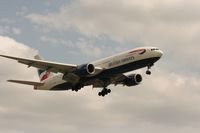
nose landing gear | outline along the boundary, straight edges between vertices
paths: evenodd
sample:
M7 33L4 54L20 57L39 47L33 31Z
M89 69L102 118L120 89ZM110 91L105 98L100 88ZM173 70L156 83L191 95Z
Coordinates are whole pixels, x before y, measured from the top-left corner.
M146 73L147 75L151 75L151 71L149 70L147 70Z
M147 70L146 73L147 75L151 75L151 71L150 70L153 65L154 64L151 64L147 66Z

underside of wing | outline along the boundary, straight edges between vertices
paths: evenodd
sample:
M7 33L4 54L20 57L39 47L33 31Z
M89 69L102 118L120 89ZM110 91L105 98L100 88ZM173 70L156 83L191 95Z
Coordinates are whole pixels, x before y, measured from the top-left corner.
M76 70L77 65L69 64L57 63L55 62L45 61L32 59L24 58L17 57L4 55L0 55L2 57L8 58L11 59L18 61L18 62L24 64L29 66L27 67L34 67L39 68L53 72L57 73L58 72L64 73L69 72L74 72L72 71Z
M17 80L8 80L8 82L11 82L21 84L28 85L37 86L41 86L45 83L31 81Z
M104 81L100 79L94 79L93 82L92 80L90 84L92 84L94 88L100 88L105 86L105 82L108 84L106 85L112 84L116 85L121 84L126 77L124 74L119 74L115 75L111 76L113 77L107 78L107 81Z

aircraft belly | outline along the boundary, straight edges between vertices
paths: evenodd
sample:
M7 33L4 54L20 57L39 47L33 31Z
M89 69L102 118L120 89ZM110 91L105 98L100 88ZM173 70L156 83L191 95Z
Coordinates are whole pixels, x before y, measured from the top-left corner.
M54 86L49 90L53 91L57 91L68 90L72 88L72 84L68 82L65 82Z

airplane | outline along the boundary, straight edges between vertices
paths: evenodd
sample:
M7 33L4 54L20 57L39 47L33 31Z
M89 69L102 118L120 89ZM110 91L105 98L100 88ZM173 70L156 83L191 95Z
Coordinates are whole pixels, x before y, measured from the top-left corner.
M38 69L38 74L41 82L18 80L8 80L8 82L12 82L27 85L33 85L35 90L61 91L67 90L78 91L85 86L91 86L94 88L102 88L98 95L103 97L111 93L111 89L106 88L111 84L116 85L120 84L129 87L139 85L142 81L142 76L138 73L126 75L124 73L128 72L147 67L146 74L151 76L151 72L150 70L154 63L158 61L162 57L163 53L161 50L155 47L140 47L123 52L115 55L95 61L79 65L59 63L55 62L41 60L38 54L35 59L31 59L11 56L5 55L0 55L0 56L18 61L18 62L24 64L29 66L27 67L34 67Z

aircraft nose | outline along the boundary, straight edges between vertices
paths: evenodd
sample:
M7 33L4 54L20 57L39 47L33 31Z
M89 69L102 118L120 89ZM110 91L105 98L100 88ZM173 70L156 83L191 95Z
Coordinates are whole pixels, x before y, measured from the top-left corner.
M161 57L162 57L163 53L163 51L161 50L156 51L158 52L158 56Z

